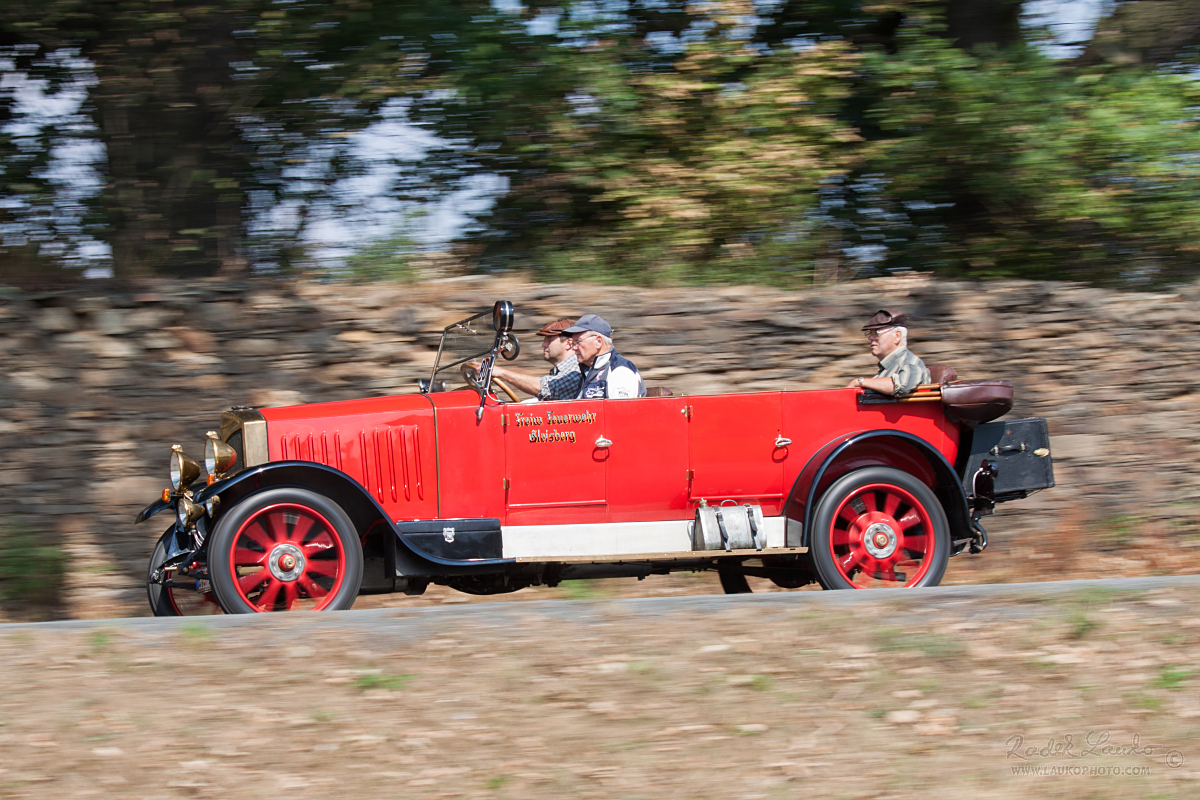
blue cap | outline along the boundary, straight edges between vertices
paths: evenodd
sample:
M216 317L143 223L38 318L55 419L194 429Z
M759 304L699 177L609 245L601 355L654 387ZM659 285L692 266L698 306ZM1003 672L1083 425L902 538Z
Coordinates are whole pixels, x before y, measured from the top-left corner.
M576 321L574 325L562 331L562 333L572 334L590 331L596 332L610 338L613 330L607 321L595 314L587 314L582 316Z

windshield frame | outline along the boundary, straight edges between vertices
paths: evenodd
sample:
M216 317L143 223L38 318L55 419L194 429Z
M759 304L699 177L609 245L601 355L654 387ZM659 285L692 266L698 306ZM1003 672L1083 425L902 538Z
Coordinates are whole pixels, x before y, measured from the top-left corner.
M438 351L431 376L431 384L436 378L438 373L471 361L480 360L493 354L497 347L501 335L492 330L491 324L483 325L471 325L476 321L493 316L493 310L489 309L475 314L445 327L440 338ZM445 364L441 363L446 350L447 336L458 330L466 330L478 335L481 341L486 341L488 345L482 346L479 351Z

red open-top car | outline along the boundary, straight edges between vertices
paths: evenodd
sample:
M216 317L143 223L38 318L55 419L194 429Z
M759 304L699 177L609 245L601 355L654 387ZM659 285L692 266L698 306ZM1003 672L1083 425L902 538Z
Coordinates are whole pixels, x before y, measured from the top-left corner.
M989 422L1012 406L1007 382L965 383L952 380L923 387L904 401L851 388L680 397L653 386L646 398L522 403L491 372L495 359L518 354L511 303L503 302L445 329L432 377L410 395L275 408L235 408L224 413L220 430L209 433L203 465L176 446L171 454L171 488L138 515L138 522L170 507L176 518L155 547L148 571L149 600L156 615L182 614L206 603L230 613L350 607L359 593L422 593L431 581L473 594L501 593L569 579L636 576L716 569L727 592L747 591L746 575L763 576L792 589L815 581L827 589L937 585L952 554L983 551L988 539L978 520L999 503L1054 484L1044 419ZM445 380L461 373L468 385L446 392Z

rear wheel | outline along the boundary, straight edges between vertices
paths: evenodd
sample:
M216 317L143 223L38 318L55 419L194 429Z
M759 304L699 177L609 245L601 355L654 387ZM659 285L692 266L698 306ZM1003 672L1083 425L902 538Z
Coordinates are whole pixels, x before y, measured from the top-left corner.
M358 593L363 571L363 554L357 531L341 507L323 495L299 488L280 488L264 491L247 498L223 516L211 537L209 563L213 589L222 607L229 613L244 613L304 610L343 610L351 607Z
M909 474L890 467L870 467L849 473L834 482L822 496L815 513L810 548L813 567L822 586L827 589L921 587L939 585L948 563L950 542L948 521L940 503L930 488Z
M749 593L753 592L744 573L737 569L725 568L718 568L718 574L721 586L726 594Z
M223 612L212 592L192 590L175 585L165 585L149 581L149 573L166 559L168 537L174 536L174 527L167 530L159 540L152 553L148 572L147 591L150 606L155 616L189 616L218 614ZM183 582L183 578L173 577L171 583L178 584ZM193 581L199 588L203 588L203 584Z

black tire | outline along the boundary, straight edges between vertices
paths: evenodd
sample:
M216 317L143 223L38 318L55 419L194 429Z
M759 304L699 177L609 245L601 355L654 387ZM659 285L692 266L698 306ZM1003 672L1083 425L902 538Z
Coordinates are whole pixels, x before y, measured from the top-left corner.
M949 525L943 508L931 489L915 477L894 468L878 466L853 471L836 480L822 495L814 513L809 554L816 577L824 589L923 587L939 585L948 564L950 546Z
M174 525L161 536L152 552L147 573L147 594L152 613L156 616L194 616L221 613L220 607L211 593L203 594L198 592L176 589L149 581L150 573L165 560L167 551L167 539L174 534Z
M718 568L718 575L722 588L726 594L752 593L752 590L748 583L746 576L740 570L727 568Z
M284 487L266 490L246 498L223 515L212 535L209 546L209 570L215 596L227 613L248 613L291 610L343 610L352 607L361 585L363 569L362 547L356 529L341 507L325 496L304 489Z

